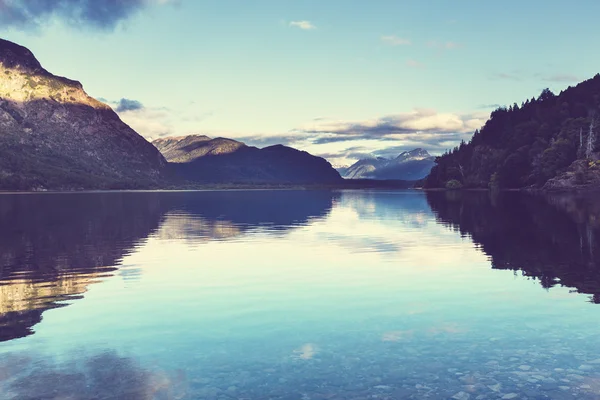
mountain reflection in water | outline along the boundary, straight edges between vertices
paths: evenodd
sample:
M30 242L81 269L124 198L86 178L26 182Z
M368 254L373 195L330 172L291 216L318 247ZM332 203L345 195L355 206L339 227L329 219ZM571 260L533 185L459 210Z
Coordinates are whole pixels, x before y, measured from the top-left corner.
M537 280L545 289L560 285L573 288L578 292L591 295L590 301L600 304L600 203L591 196L578 196L570 194L533 195L511 192L492 193L488 192L427 192L427 200L439 222L467 235L490 257L492 268L521 271L523 275Z
M114 273L122 259L140 245L151 235L156 234L163 238L193 238L207 240L222 240L241 235L246 231L259 227L282 232L326 216L330 211L338 195L325 191L226 191L222 192L187 192L31 194L0 195L0 342L32 334L32 326L40 322L45 310L68 305L65 301L77 299L86 291L88 285Z

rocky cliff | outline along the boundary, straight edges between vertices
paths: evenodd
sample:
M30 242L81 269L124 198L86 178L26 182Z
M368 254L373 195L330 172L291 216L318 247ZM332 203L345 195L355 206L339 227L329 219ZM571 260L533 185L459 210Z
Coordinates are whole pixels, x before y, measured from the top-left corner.
M44 69L31 52L26 48L0 38L0 189L86 189L139 188L153 187L162 180L166 163L159 151L123 122L110 107L88 96L79 82L54 75Z

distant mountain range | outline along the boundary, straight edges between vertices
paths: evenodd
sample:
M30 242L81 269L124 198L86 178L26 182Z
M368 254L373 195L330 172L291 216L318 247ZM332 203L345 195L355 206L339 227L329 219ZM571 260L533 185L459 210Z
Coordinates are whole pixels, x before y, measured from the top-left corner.
M221 138L212 139L203 135L192 135L187 136L158 139L152 142L160 152L165 156L174 174L179 177L191 182L204 183L217 183L221 182L236 183L266 183L311 184L337 183L343 181L338 172L324 159L299 150L281 145L275 145L260 149L231 139Z
M377 157L362 159L347 168L343 167L337 170L345 179L366 179L389 180L418 180L427 176L432 168L435 164L435 157L431 156L426 150L419 148L402 153L395 158L390 158Z

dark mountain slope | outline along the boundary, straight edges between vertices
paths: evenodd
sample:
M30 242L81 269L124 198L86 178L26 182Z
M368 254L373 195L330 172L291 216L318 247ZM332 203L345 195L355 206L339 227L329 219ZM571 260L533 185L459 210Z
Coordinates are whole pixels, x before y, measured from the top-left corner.
M592 184L598 176L596 137L600 120L600 75L596 75L593 79L587 80L556 95L547 89L538 97L509 107L496 109L481 130L475 132L469 143L464 143L438 158L426 182L426 187L444 187L449 180L457 180L467 187L483 187L518 188L533 186L541 187L550 179L568 172L570 165L578 159L587 161L574 168L566 178L573 184L587 185Z
M163 153L169 162L173 173L187 181L202 183L278 183L284 184L333 183L342 181L340 175L325 159L311 155L306 152L280 145L272 146L260 149L233 140L221 138L213 139L208 139L204 136L191 136L155 140L153 144Z
M110 107L88 96L79 82L53 75L44 69L29 50L11 42L0 39L0 189L38 189L119 188L152 187L162 180L166 163L160 152L123 122Z

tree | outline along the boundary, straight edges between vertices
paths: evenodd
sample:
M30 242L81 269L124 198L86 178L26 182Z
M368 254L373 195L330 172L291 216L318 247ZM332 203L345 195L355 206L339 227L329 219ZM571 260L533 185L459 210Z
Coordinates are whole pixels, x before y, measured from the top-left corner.
M458 180L454 179L452 179L446 183L446 189L454 190L461 189L463 185Z
M585 156L587 159L591 158L593 152L595 147L595 131L594 133L595 125L595 116L593 116L590 123L589 130L586 147Z
M579 151L582 151L583 147L583 132L582 128L580 128L579 137Z

